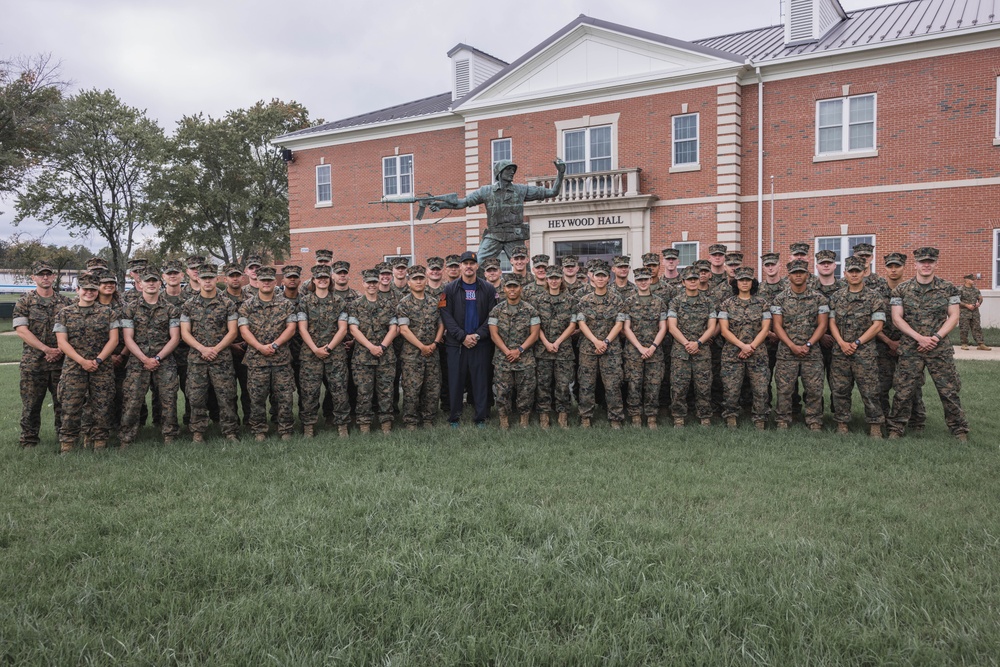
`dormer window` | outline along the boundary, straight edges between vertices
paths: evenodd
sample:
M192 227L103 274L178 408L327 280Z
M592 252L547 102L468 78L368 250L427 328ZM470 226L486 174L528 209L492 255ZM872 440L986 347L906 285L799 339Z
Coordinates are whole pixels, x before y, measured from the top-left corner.
M838 0L789 0L788 11L785 22L785 44L792 43L817 41L827 34L832 28L847 18Z

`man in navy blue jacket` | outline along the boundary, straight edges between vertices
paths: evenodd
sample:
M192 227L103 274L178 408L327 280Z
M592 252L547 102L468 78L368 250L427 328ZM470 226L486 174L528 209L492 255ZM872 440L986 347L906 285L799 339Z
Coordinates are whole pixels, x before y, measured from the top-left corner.
M493 286L477 276L478 262L475 252L465 252L461 257L461 277L448 284L442 294L441 316L444 323L448 373L450 413L449 422L453 428L458 426L463 406L463 395L467 374L471 376L472 399L475 406L475 423L482 426L489 416L488 387L493 349L487 322L489 313L496 303L496 292Z

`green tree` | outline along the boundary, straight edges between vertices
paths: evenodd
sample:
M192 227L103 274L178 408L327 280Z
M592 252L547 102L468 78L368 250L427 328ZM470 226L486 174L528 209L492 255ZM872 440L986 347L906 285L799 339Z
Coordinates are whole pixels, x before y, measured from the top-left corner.
M21 185L26 174L48 154L52 146L52 133L63 91L68 84L59 79L59 64L51 62L51 56L44 54L32 57L22 57L0 61L0 194L12 192Z
M135 245L137 232L148 220L146 191L151 174L161 165L165 140L161 128L142 111L122 103L112 91L91 90L82 92L66 101L55 128L53 149L27 184L17 200L16 224L29 217L39 220L50 227L58 225L77 237L95 233L107 243L111 258L111 265L123 280L123 268Z
M31 238L22 239L21 235L15 234L8 239L0 241L0 265L9 270L22 272L28 278L31 274L32 265L38 261L47 261L55 271L57 290L61 284L62 273L70 269L83 270L87 259L93 254L87 247L78 244L71 247L43 244L40 240Z
M279 259L287 254L289 246L289 225L287 171L279 148L270 145L271 138L309 126L308 111L298 103L273 100L269 103L259 102L250 108L231 111L220 119L196 115L182 118L172 140L168 163L156 178L151 189L155 202L153 221L168 252L204 252L222 262L242 262L251 252L265 252Z

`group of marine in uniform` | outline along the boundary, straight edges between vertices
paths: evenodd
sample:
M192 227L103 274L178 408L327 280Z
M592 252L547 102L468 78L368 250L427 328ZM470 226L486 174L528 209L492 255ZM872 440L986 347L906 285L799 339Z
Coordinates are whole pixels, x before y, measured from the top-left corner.
M398 411L407 430L434 426L444 405L451 426L458 426L464 393L485 385L498 414L500 428L527 427L535 411L540 428L569 427L575 401L581 428L590 428L600 403L611 426L657 427L661 401L668 402L674 428L684 427L690 412L705 427L718 415L732 429L745 411L756 429L765 430L773 413L776 429L788 429L800 410L810 431L823 430L824 382L829 384L837 433L849 433L853 387L858 387L870 436L895 438L924 428L923 386L926 368L939 394L950 433L964 442L969 429L959 398L960 383L948 334L961 321L963 348L969 332L984 349L978 316L982 298L969 275L962 289L935 275L939 252L931 246L914 250L915 276L905 280L907 255L896 252L884 255L885 278L871 273L873 246L861 243L844 262L844 278L836 278L836 254L825 249L815 253L816 273L810 272L807 243L794 243L783 275L779 253L764 254L762 277L722 244L711 245L708 258L679 270L676 249L642 255L642 267L632 271L629 256L581 263L570 254L553 265L547 255L528 256L526 247L514 248L506 275L495 257L478 264L475 253L428 258L425 265L409 265L409 257L397 257L362 272L363 290L351 289L351 265L320 249L305 285L302 266L265 267L260 256L219 268L198 255L156 267L137 257L127 267L136 289L123 292L103 259L91 258L72 300L53 290L54 270L43 262L32 267L36 288L16 302L13 324L25 343L21 366L21 446L38 445L41 407L48 391L52 396L60 451L107 447L114 432L121 448L131 446L147 416L147 393L152 392L152 418L167 444L179 438L178 392L184 395L184 418L194 442L203 442L212 419L227 440L239 440L244 424L257 441L266 440L272 423L283 440L295 433L293 400L306 438L317 434L321 412L327 426L347 438L352 420L358 432L390 431ZM466 366L463 355L475 348L493 363ZM476 425L484 426L488 409L476 411Z

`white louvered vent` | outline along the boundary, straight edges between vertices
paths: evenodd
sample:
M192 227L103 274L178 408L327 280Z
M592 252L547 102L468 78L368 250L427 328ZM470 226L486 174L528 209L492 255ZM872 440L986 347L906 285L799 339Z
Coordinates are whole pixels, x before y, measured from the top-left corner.
M820 40L834 27L847 18L846 14L840 4L839 0L789 0L789 7L786 19L785 32L785 39L786 43L813 41Z
M815 39L813 28L814 24L814 0L791 0L789 10L788 41L792 42L804 40Z
M467 59L455 61L455 86L454 99L458 99L466 95L470 90L470 61Z

